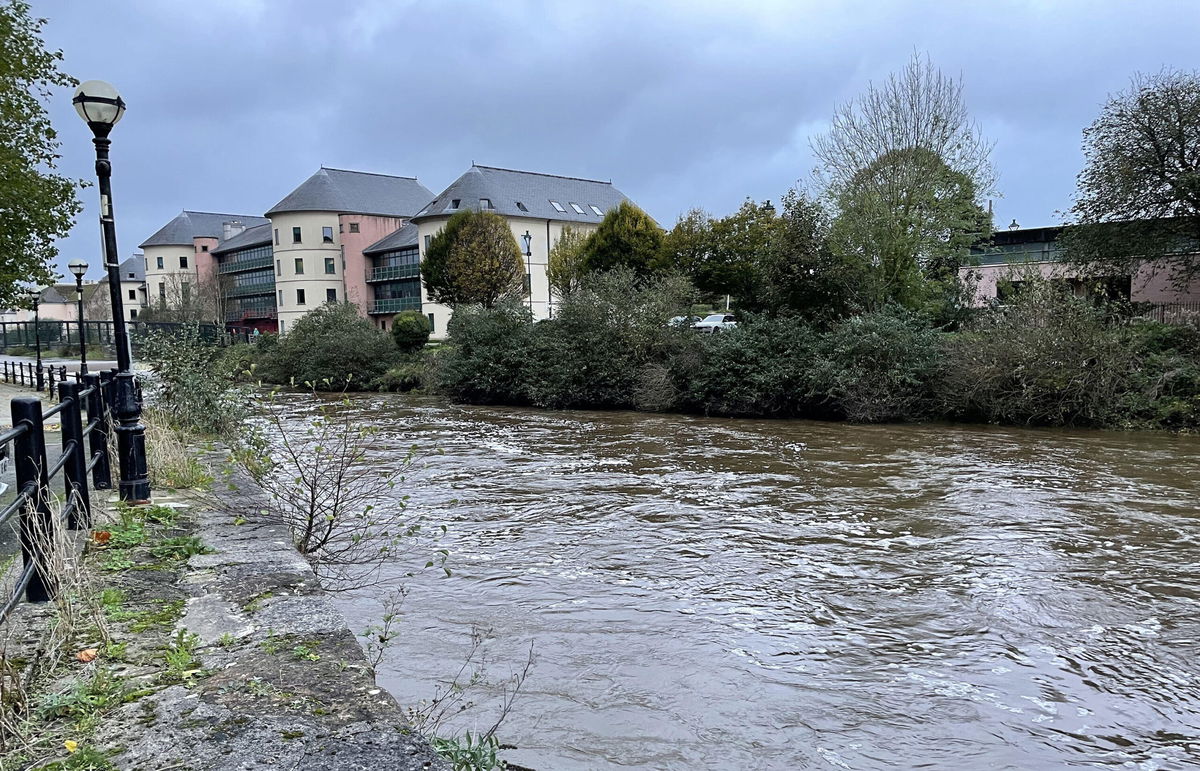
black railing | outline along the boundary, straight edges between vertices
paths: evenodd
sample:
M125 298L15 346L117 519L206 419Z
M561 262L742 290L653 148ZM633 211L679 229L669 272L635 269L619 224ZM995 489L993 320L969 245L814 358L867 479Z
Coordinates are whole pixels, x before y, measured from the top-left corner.
M110 378L96 372L82 376L82 382L60 380L58 388L61 398L58 404L43 412L42 400L34 396L16 397L11 402L12 428L0 434L0 447L11 451L16 478L17 497L0 511L0 526L15 516L19 517L22 568L11 592L0 607L0 623L24 597L29 602L45 602L55 598L57 590L53 553L57 530L64 526L71 530L90 530L92 518L88 473L92 473L90 488L100 490L111 489L111 468L108 453ZM52 464L48 464L45 421L57 414L61 428L61 452ZM53 479L62 476L64 501L56 517L52 507L55 497L50 485Z
M37 322L0 322L0 352L15 347L31 349L40 344L44 352L51 348L64 347L78 347L80 336L79 322L75 321L43 321ZM136 348L141 335L148 331L179 331L190 326L197 326L203 339L222 345L242 339L251 330L209 323L189 324L176 322L129 321L127 325L132 345ZM89 345L114 345L115 341L112 321L84 321L84 338Z
M1200 325L1200 301L1194 302L1160 303L1135 309L1135 315L1142 318L1161 323L1176 325Z

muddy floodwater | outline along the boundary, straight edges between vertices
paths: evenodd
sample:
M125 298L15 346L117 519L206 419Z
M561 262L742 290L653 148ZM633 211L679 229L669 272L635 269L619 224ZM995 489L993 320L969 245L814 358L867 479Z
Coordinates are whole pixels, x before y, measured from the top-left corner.
M538 660L501 733L511 761L536 769L927 769L1196 768L1200 761L1200 439L1162 434L1035 430L966 426L856 426L815 422L734 420L632 413L562 412L459 406L404 396L355 397L351 409L382 429L375 459L394 464L415 444L420 455L404 483L412 513L448 526L451 578L429 569L405 578L413 564L389 566L387 585L408 585L401 636L385 660L379 680L404 703L425 698L462 663L473 627L490 629L488 676L496 681L521 666L531 642ZM355 626L367 625L379 614L384 587L341 599ZM447 732L488 727L497 691L481 688L474 695L480 706L454 719Z

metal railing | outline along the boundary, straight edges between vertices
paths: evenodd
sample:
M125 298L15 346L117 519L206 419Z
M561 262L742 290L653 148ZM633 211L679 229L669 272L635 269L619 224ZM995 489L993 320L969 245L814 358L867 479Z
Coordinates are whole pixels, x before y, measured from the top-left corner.
M17 493L16 498L0 511L0 526L18 516L22 561L22 568L10 594L0 607L0 622L4 621L23 596L29 602L45 602L55 598L57 588L52 567L54 535L63 526L71 530L86 530L91 528L92 514L88 476L90 471L92 489L105 490L112 487L108 440L110 425L111 372L85 374L80 382L65 380L59 383L60 402L44 412L41 399L32 395L11 399L12 428L0 434L0 447L12 447ZM48 418L58 415L61 427L61 452L53 463L48 463L45 426ZM60 476L64 484L61 512L56 516L52 508L55 498L50 482Z
M371 314L378 314L393 313L408 310L421 310L421 298L417 297L405 297L403 298L392 298L378 299L373 302L368 312Z
M1134 313L1137 317L1166 324L1177 325L1200 325L1200 301L1194 302L1158 303L1136 309Z
M274 259L272 254L268 254L247 258L230 260L222 260L218 266L218 273L224 274L255 269L272 267Z
M68 380L68 374L73 374L75 381L79 381L79 373L68 373L65 365L54 365L38 364L34 362L19 362L5 361L0 364L0 380L5 383L25 386L33 388L38 391L45 391L53 398L57 385Z
M378 267L373 268L367 271L365 279L368 282L374 282L398 279L413 278L420 277L421 273L421 267L418 263L409 265L402 265Z

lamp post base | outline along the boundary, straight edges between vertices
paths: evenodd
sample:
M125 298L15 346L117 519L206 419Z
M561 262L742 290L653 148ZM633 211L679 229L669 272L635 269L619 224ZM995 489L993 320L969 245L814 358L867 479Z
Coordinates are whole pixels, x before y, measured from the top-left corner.
M150 503L151 493L146 456L144 426L140 423L141 407L138 397L134 372L124 371L117 373L114 379L115 391L114 416L117 424L115 428L118 454L120 462L119 499L127 503L134 504Z

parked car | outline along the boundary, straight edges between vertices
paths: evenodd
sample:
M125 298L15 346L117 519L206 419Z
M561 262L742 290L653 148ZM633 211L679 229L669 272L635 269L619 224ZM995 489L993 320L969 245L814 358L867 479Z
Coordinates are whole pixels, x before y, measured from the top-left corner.
M673 327L692 327L697 322L701 320L699 316L675 316L668 320L667 325Z
M699 332L711 334L735 328L737 327L737 322L734 315L730 314L711 314L700 321L692 325L692 328Z

